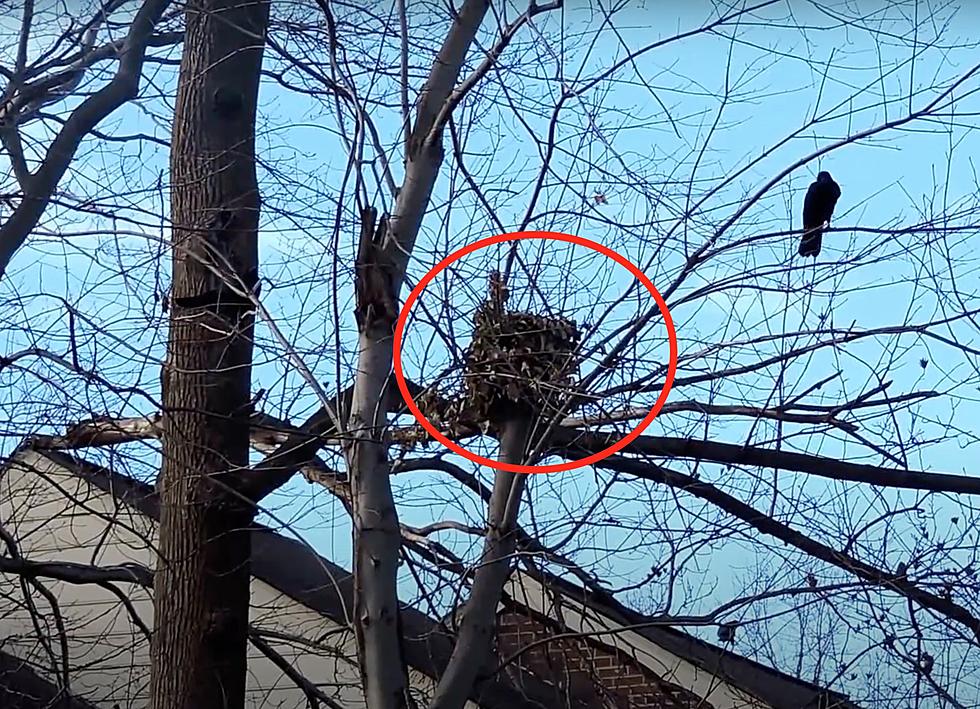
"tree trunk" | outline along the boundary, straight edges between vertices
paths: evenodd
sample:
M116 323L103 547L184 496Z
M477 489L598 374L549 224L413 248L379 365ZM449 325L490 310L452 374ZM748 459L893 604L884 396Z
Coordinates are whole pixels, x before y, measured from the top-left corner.
M171 146L173 280L168 356L163 371L163 461L158 486L161 498L158 567L155 574L154 619L151 676L151 706L155 709L238 709L244 706L250 585L250 526L255 510L228 492L228 479L248 467L253 312L247 292L257 284L257 230L260 203L254 157L255 113L268 11L266 1L204 0L187 7L186 28Z
M397 300L443 158L442 133L449 101L467 53L489 8L488 0L465 0L456 15L418 101L416 122L406 148L406 174L389 221L373 229L373 214L365 214L357 265L357 316L359 335L359 353L348 433L351 442L347 450L352 492L354 537L355 625L360 673L368 709L400 709L411 705L401 646L397 585L397 574L401 537L391 485L387 445L383 434L387 421L382 401L392 368L392 335L398 310Z
M462 709L481 671L492 669L489 665L496 622L496 612L504 585L510 573L510 561L515 551L518 535L516 534L519 505L526 482L526 474L498 471L495 475L494 487L488 509L488 523L483 552L476 572L470 596L462 612L456 642L450 659L436 690L429 709ZM514 418L504 423L500 443L500 457L503 462L514 464L525 464L525 451L532 425L528 418Z
M383 401L392 365L391 336L397 314L396 291L391 263L381 248L388 227L385 218L376 226L376 210L363 210L355 279L356 315L359 331L358 373L353 390L349 434L352 440L347 453L351 476L355 592L354 612L361 678L367 706L371 709L409 706L407 673L402 655L398 597L396 584L401 535L389 479L390 470L384 434L386 414L378 402Z

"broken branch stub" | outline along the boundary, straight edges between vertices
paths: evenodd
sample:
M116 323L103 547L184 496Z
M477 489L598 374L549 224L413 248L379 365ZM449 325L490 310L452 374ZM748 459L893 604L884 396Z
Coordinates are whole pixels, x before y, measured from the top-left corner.
M387 331L393 331L398 315L392 265L382 246L388 227L388 219L386 215L377 221L377 209L367 208L361 211L361 231L355 267L355 318L359 332L364 333L375 327L381 326Z

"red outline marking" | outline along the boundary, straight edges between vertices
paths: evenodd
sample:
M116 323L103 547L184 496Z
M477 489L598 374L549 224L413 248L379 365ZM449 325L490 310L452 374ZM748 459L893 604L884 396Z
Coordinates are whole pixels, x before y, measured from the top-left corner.
M622 255L598 243L574 235L543 231L527 231L498 235L477 241L450 254L429 271L412 290L405 302L399 315L394 334L393 355L394 371L398 387L409 409L429 434L452 451L472 461L495 469L518 473L546 473L567 471L593 464L619 451L635 440L652 422L664 405L674 380L678 361L678 349L676 331L666 303L649 278L636 266ZM482 248L503 242L536 238L562 241L592 249L612 259L630 271L650 293L660 310L668 331L670 360L664 387L651 410L635 429L619 441L600 451L581 459L552 465L534 466L510 464L483 457L469 451L446 437L433 426L420 411L408 390L402 367L402 347L408 315L422 291L438 274L455 261Z

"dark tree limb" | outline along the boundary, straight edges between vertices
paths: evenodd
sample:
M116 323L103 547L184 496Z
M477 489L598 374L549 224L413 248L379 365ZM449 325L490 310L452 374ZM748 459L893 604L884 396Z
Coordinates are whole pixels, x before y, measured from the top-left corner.
M343 709L339 703L327 695L305 676L294 667L290 662L272 647L258 631L252 629L249 634L250 643L263 654L291 680L302 690L307 699L308 704L311 709L318 709L321 702L331 709Z
M136 612L131 602L114 583L133 583L145 588L153 589L153 571L139 564L133 563L101 567L71 562L33 562L0 555L0 572L14 574L24 578L46 578L79 585L92 584L105 588L114 594L126 607L131 618L149 642L151 635L150 631ZM249 641L303 691L313 708L321 702L332 709L340 709L340 705L299 672L265 640L261 631L253 626L248 631Z
M138 94L145 54L156 24L169 4L169 0L145 0L133 19L122 49L116 74L108 84L86 100L72 113L52 143L39 169L32 175L20 175L27 180L23 187L23 197L11 216L0 228L0 280L4 275L13 255L36 226L59 182L69 166L81 142L97 124Z
M131 563L101 567L73 562L33 562L22 559L0 556L0 572L15 574L27 579L48 578L78 585L89 584L100 586L114 595L124 606L130 618L149 643L151 639L151 632L140 616L128 595L115 584L120 583L131 583L152 589L153 571L139 564Z
M967 627L980 644L980 620L964 607L950 600L924 591L908 580L905 575L882 570L815 540L753 508L711 484L649 462L613 455L599 463L599 467L629 474L678 489L707 501L729 514L742 520L761 533L769 535L814 557L839 568L875 585L894 591L941 615ZM577 456L579 452L572 450L569 455Z
M335 417L344 422L346 412L350 412L354 388L352 384L333 399L332 412L321 407L296 429L292 430L275 450L261 462L242 473L239 481L233 483L236 490L247 499L257 503L287 482L295 473L314 459L320 449L330 443L342 443L349 437L338 434ZM406 410L393 375L389 375L381 400L385 414L397 414ZM409 383L410 392L415 396L422 392L420 388Z
M811 474L830 479L897 488L958 494L980 494L980 478L967 476L853 463L811 454L676 437L641 436L628 447L626 452L696 460L721 464L755 466ZM265 414L254 414L252 420L252 440L278 446L267 459L242 474L242 483L236 489L257 502L286 482L296 472L312 461L321 447L342 443L325 411L319 408L300 428L292 427ZM113 444L159 437L159 416L128 419L98 419L78 423L61 436L37 436L32 443L37 448L77 448ZM612 442L613 434L591 433L568 427L556 428L554 447L574 446L592 452L602 450ZM420 464L408 459L399 464L399 470L406 472L427 467L449 473L466 485L470 483L457 475L462 469L438 458L424 458ZM386 412L396 414L406 410L392 375L385 399ZM336 398L338 411L349 409L352 391L350 386ZM423 390L419 385L409 382L409 389L415 397ZM479 431L466 431L466 435L477 435ZM470 488L484 497L488 497L475 488Z
M722 464L762 467L811 474L832 480L866 483L885 487L965 494L980 494L980 478L912 470L905 470L847 462L825 457L800 453L686 438L672 437L640 436L627 447L624 452L670 458L683 458ZM590 433L559 427L553 435L552 444L555 448L573 448L592 453L602 450L621 438L618 434Z
M153 587L153 571L139 564L133 563L101 567L73 562L37 562L0 555L0 572L16 574L25 578L42 577L75 584L132 583L145 587Z

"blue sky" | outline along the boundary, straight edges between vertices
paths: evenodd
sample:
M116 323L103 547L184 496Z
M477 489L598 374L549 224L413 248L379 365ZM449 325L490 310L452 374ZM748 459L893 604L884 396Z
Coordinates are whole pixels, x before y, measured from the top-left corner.
M567 6L564 42L558 42L556 16L526 28L456 118L467 149L466 167L495 209L492 219L448 159L422 231L409 276L416 279L448 252L479 238L518 227L573 232L616 248L641 265L662 292L671 288L688 256L781 170L824 146L927 105L940 87L980 62L980 51L967 35L977 8L925 3L869 3L777 3L757 17L650 51L567 102L559 123L554 170L527 220L542 153L527 129L545 136L558 92L577 90L632 50L694 27L713 14L706 2L638 6L618 14L614 31L603 24L599 7ZM793 342L813 342L823 314L837 326L867 329L934 320L976 305L976 267L964 235L905 234L886 245L880 234L845 230L826 236L818 265L798 266L795 236L772 237L723 253L690 276L669 298L680 341L683 377L773 356L792 342L757 340L767 333L800 332ZM156 215L169 198L155 184L167 164L166 148L144 141L104 152L87 143L84 163L63 186L75 194L112 195L135 224L50 211L37 237L17 255L0 294L21 304L5 307L0 329L4 352L28 346L23 324L30 323L36 342L64 353L67 340L62 297L96 325L79 324L81 358L111 381L156 392L166 333L151 283L167 286L166 227ZM329 108L266 83L261 92L259 151L263 162L263 301L286 336L328 390L352 375L351 259L355 232L348 223L335 234L336 203L345 183L346 153ZM819 168L831 171L843 189L834 225L892 229L934 219L940 224L976 224L978 184L973 160L980 146L975 128L979 76L958 89L956 110L833 151L780 180L720 237L715 246L798 227L802 195ZM580 471L531 480L533 506L523 521L553 542L580 524L577 560L591 562L610 583L635 582L666 548L666 540L699 525L712 532L691 532L679 609L699 611L763 583L759 565L785 586L779 555L738 529L718 531L709 508L636 483L616 482L589 519L616 519L595 529L584 518L609 474ZM909 456L909 467L974 474L977 358L923 337L870 339L720 384L678 386L669 399L776 405L839 369L843 373L807 401L841 403L891 379L890 395L926 389L953 393L870 423L868 435L894 449L913 438L945 437ZM786 474L746 476L707 466L698 471L762 508L772 503L784 520L833 542L881 513L919 497ZM58 428L90 410L125 416L154 409L144 397L114 394L36 364L56 385L28 377L11 382L1 406L10 422L11 442L40 419ZM632 286L625 273L575 250L527 251L524 257L541 268L535 279L582 322L593 318L595 306ZM339 564L349 560L348 524L342 509L298 480L275 497L276 514ZM299 422L318 404L266 327L259 327L254 389L267 388L266 410ZM479 520L480 507L439 475L396 479L403 521L418 525L442 518ZM935 542L936 534L962 535L949 518L975 519L954 500L929 501L929 541L921 535L915 515L899 516L896 530L871 534L864 552L893 562ZM440 328L463 329L498 253L490 251L462 261L431 308ZM774 427L744 419L675 414L658 418L649 432L771 445ZM169 99L125 108L99 128L167 137ZM790 437L784 445L821 455L881 463L867 448L835 434ZM446 358L432 327L421 322L409 335L417 373L432 377ZM632 354L639 374L656 370L664 358L663 325L656 320ZM398 110L374 106L371 113L386 146L397 143ZM976 326L961 320L944 333L977 347ZM637 607L657 606L658 589L644 588L626 595ZM391 86L359 76L361 95L378 100ZM690 217L690 192L700 195L736 173ZM150 66L155 88L173 87L169 67ZM627 299L609 323L619 323L647 306ZM340 341L348 350L336 349L334 310L341 313ZM732 287L706 296L700 289L729 280ZM420 38L439 35L416 15ZM652 403L655 394L635 395L623 404ZM354 203L349 184L341 201L349 216ZM439 538L466 553L467 539ZM523 293L534 308L552 298ZM553 81L559 56L566 82ZM156 461L138 452L148 473ZM784 140L815 117L819 122ZM391 168L400 181L400 156ZM954 280L966 303L954 298Z

